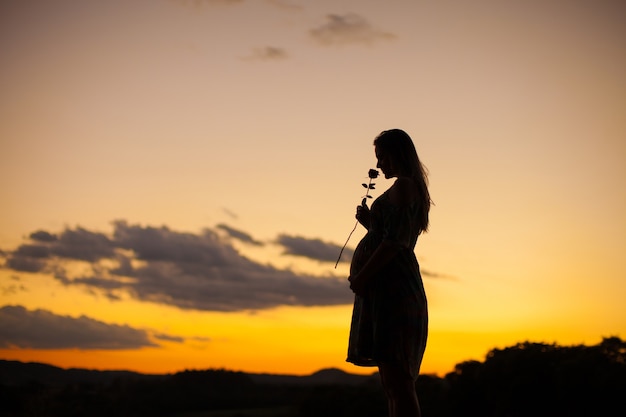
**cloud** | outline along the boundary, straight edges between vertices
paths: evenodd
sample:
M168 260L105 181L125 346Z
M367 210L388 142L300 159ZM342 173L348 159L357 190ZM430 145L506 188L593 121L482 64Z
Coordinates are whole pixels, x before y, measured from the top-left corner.
M153 335L156 339L161 340L168 342L183 343L185 340L185 338L177 336L168 335L166 334L159 333Z
M234 247L232 239L255 245L264 245L249 234L224 224L195 233L176 231L164 226L158 227L131 224L120 220L112 223L113 230L110 235L81 228L68 228L57 234L41 230L32 234L29 240L12 251L5 251L4 268L17 271L49 274L65 286L79 287L89 292L101 294L114 300L129 296L137 300L169 305L184 309L208 311L247 311L271 308L284 305L297 306L319 306L349 304L353 299L344 277L328 276L321 277L279 268L247 258ZM322 262L335 262L341 249L339 245L314 238L282 234L273 242L283 247L285 255L299 256ZM346 248L341 260L347 261L352 257L353 251ZM439 278L443 275L423 270L424 277ZM18 291L16 286L4 291Z
M20 277L14 275L9 278L9 281L14 281L13 283L9 282L8 285L4 285L0 286L0 293L5 296L10 295L17 294L21 292L28 292L27 288L20 282Z
M5 263L5 267L16 271L36 273L44 270L47 264L45 260L32 257L26 255L18 249L15 253L8 257Z
M79 227L74 230L66 229L59 237L45 231L38 231L31 234L30 239L37 243L20 245L8 258L5 265L13 270L25 272L45 272L50 260L57 258L61 258L91 262L114 257L114 245L106 235L89 231Z
M80 286L89 291L97 291L115 300L125 293L138 300L165 304L187 309L218 311L238 311L270 308L282 305L311 306L349 304L353 298L343 278L312 276L261 264L245 257L234 248L228 238L221 237L216 230L207 229L198 234L178 232L165 227L131 225L124 221L114 221L112 237L80 228L64 230L57 240L24 244L8 255L6 267L24 272L50 271L58 281L67 286ZM333 245L311 241L307 250L305 238L285 238L291 252L329 258L330 249L325 254L322 249ZM255 242L250 235L222 224L219 229L241 240ZM72 276L71 261L87 262L92 268L78 276Z
M101 259L114 257L114 245L108 237L102 233L92 232L79 227L76 230L66 229L54 243L52 247L52 254L60 257L94 262L93 261Z
M238 219L239 216L233 211L227 208L223 207L222 210L222 211L232 219Z
M254 61L275 61L287 59L289 56L286 50L278 47L267 46L260 48L254 48L249 56L244 59Z
M252 238L252 236L247 233L233 228L227 225L222 223L217 225L216 228L224 231L230 236L243 242L259 246L263 245L263 243L256 240Z
M150 341L146 331L123 325L109 324L84 316L77 318L58 315L46 310L28 310L21 306L5 306L0 309L0 348L64 349L79 349L83 350L100 349L114 350L123 349L138 349L144 347L153 347L157 345Z
M330 45L349 44L363 44L370 45L380 41L387 41L395 39L395 35L391 33L378 30L362 17L353 13L349 13L343 15L333 14L329 14L325 23L318 27L310 31L310 35L319 43L326 46Z
M319 239L313 239L297 236L292 236L284 234L280 234L276 242L285 247L285 253L292 255L301 256L321 261L335 262L341 250L341 247L332 243L325 242ZM341 259L349 259L353 256L353 251L345 248Z
M448 279L456 281L458 278L454 276L451 275L438 273L427 270L420 268L420 273L422 277L425 277L437 279Z
M30 234L30 238L35 241L44 242L52 242L57 240L59 238L55 235L54 235L42 230L40 230Z

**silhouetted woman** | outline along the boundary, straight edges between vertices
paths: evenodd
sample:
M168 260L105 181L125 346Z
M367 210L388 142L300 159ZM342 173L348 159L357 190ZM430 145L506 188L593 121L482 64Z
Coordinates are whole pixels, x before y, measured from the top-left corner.
M414 251L418 236L428 228L431 201L428 189L426 172L419 159L412 140L405 131L393 129L382 132L374 141L377 166L387 178L397 178L392 186L375 200L370 209L365 205L357 207L356 219L367 229L367 233L357 246L351 264L349 281L351 290L356 294L351 326L347 360L359 366L378 366L381 379L388 401L390 417L420 416L420 410L415 388L415 381L418 375L427 340L428 324L427 302L418 264Z

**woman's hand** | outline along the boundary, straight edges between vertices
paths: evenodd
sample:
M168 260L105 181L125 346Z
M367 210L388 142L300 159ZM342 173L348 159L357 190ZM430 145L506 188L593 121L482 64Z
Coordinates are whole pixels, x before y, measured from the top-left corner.
M356 211L356 216L355 216L359 223L365 227L367 229L369 229L370 223L370 210L365 203L361 205L357 206Z
M352 275L347 279L350 283L350 288L356 295L363 296L365 293L365 283L364 279L360 278L359 279L359 275L353 276Z

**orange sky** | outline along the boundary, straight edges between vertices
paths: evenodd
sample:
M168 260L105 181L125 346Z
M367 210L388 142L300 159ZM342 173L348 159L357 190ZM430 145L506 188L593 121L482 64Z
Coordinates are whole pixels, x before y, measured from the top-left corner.
M361 201L362 183L375 162L371 140L382 130L397 127L408 131L429 171L433 206L430 233L421 237L416 249L429 299L431 329L423 372L445 374L461 361L482 358L490 349L527 341L597 344L604 336L626 337L626 319L622 299L626 289L626 186L626 51L625 6L618 0L531 1L510 5L496 0L426 2L251 0L37 1L0 3L0 267L0 358L104 369L130 369L153 373L214 367L246 371L302 374L333 366L352 372L373 372L344 363L352 298L346 283L347 261L334 270L335 258L354 223L354 207ZM391 184L380 178L374 197ZM349 242L352 249L364 232L359 228Z

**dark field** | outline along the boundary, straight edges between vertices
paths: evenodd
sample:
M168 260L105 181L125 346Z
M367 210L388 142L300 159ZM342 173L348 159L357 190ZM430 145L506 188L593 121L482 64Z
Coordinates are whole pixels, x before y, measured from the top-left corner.
M338 370L325 370L306 377L249 374L220 370L186 371L169 375L146 375L129 372L74 370L65 370L47 365L6 361L0 361L0 415L8 417L85 416L252 417L378 417L386 416L386 403L377 375L365 376L351 375ZM494 349L488 353L484 362L470 361L458 364L453 371L443 377L421 375L416 385L424 417L478 416L483 417L559 416L571 417L624 415L625 408L623 400L626 392L626 342L611 336L595 346L561 346L527 342L503 349Z

